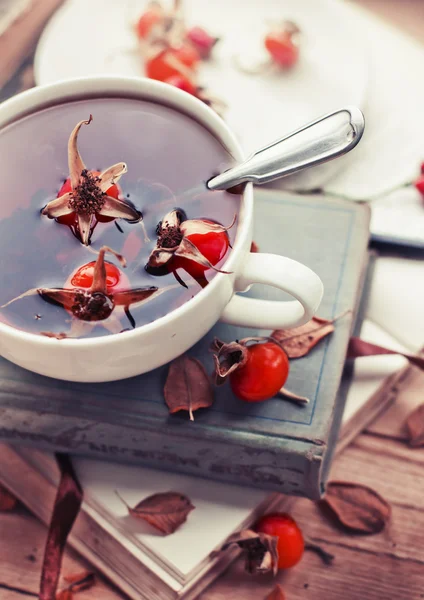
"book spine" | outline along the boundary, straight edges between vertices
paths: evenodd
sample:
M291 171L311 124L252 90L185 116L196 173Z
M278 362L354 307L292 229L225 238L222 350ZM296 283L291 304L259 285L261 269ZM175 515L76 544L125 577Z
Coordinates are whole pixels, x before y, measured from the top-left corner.
M163 470L176 471L227 482L236 483L298 496L320 497L319 478L326 444L320 440L301 440L251 434L215 435L213 443L206 433L190 441L185 448L180 436L170 431L160 433L154 425L140 430L68 416L62 416L59 431L57 419L54 415L43 414L3 407L1 414L0 439L6 443L34 447L50 452L65 452L121 462L139 464Z

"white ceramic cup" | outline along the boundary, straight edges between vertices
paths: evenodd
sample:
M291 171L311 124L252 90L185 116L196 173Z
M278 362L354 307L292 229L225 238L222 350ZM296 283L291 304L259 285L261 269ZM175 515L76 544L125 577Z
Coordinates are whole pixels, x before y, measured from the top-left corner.
M219 320L235 325L271 329L295 327L307 322L316 312L323 294L323 286L319 277L307 267L291 259L273 254L250 253L253 221L253 189L250 183L243 193L234 245L223 268L232 274L218 273L207 287L185 304L153 322L130 331L96 338L58 340L22 331L0 322L0 354L12 362L40 374L71 381L96 382L117 380L147 372L168 362L188 350ZM169 85L142 78L94 77L65 81L27 91L0 105L0 128L26 115L31 114L51 105L76 100L103 97L132 98L164 104L183 112L200 122L225 145L236 160L242 161L245 157L235 137L224 121L203 103L192 96ZM245 292L254 282L279 288L293 297L293 301L270 301L248 298L234 292Z

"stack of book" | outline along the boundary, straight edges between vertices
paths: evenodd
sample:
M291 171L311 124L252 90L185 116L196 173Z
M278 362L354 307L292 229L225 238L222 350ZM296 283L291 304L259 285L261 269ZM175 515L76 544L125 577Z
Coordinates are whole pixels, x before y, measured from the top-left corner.
M288 509L296 494L320 498L336 446L339 451L393 399L407 361L398 356L357 359L355 369L345 362L348 340L353 330L369 341L401 350L406 348L382 327L364 316L369 296L374 260L368 253L368 209L361 205L313 197L297 197L279 192L263 191L256 193L255 240L261 250L277 252L305 262L323 277L326 293L319 315L329 319L347 310L353 311L336 324L336 331L305 357L292 362L288 388L311 399L307 406L298 406L276 399L251 407L236 400L227 388L219 389L214 408L197 413L194 424L179 415L169 417L161 392L167 367L129 380L105 384L64 383L30 373L0 359L0 431L1 447L0 480L44 522L49 522L58 476L53 451L70 452L86 498L69 543L107 576L131 598L155 600L193 598L227 567L236 554L234 550L215 557L213 553L232 532L251 525L263 512ZM152 493L173 490L187 494L196 508L182 527L170 537L159 536L147 525L130 518L116 491L132 506ZM211 361L207 348L214 335L229 341L253 332L219 324L189 353ZM260 290L264 297L272 298L273 290Z

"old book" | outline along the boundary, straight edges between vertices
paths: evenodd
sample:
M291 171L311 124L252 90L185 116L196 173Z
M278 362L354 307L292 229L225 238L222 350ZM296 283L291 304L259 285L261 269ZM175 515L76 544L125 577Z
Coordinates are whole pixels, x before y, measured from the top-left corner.
M337 322L336 331L304 358L292 361L287 388L309 398L308 406L298 406L277 398L260 404L248 405L234 398L228 385L216 390L216 401L211 409L197 412L194 424L183 413L169 417L162 393L167 367L125 381L102 384L79 384L62 382L32 374L4 360L0 360L0 440L16 444L25 444L51 451L57 450L126 462L131 462L292 494L318 498L322 492L341 418L349 373L339 394L347 347L353 324L353 314L349 313ZM325 294L319 315L330 319L348 310L355 311L367 258L369 210L361 205L316 197L302 197L271 191L256 191L255 240L262 251L279 253L299 260L317 271L324 281ZM209 347L214 336L227 341L265 332L218 324L190 351L212 369ZM281 295L274 288L254 287L247 293L271 299Z
M204 588L223 572L238 553L233 549L216 556L211 553L220 548L229 535L254 523L264 512L284 509L287 501L282 495L247 489L240 486L204 480L189 475L173 474L145 468L74 457L73 462L84 491L84 502L69 539L69 544L133 600L195 600ZM53 455L22 447L18 449L0 443L0 481L42 521L47 524L51 516L58 478L58 470ZM172 490L187 494L195 507L188 519L173 535L163 536L141 520L136 520L128 516L128 512L115 493L115 489L132 506L153 493Z

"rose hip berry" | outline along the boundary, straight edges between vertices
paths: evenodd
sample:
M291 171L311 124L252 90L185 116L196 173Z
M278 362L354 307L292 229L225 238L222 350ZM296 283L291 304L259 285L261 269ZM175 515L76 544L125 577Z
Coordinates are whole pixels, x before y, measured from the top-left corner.
M292 35L287 32L282 32L280 33L272 33L266 36L265 41L265 47L275 62L280 66L286 68L290 68L295 65L299 57L299 46L293 42Z
M197 96L197 89L195 85L188 78L181 75L175 75L165 80L165 82L192 95Z
M420 192L420 194L424 196L424 174L420 176L414 183L415 188Z
M209 57L213 48L217 42L218 38L211 36L206 30L202 28L197 26L192 28L188 31L186 36L188 41L192 43L198 52L200 56L204 59Z
M229 247L229 238L226 231L214 232L206 233L191 233L185 237L193 244L213 267L225 256ZM182 257L174 257L172 267L175 269L182 268L194 278L197 279L203 277L205 272L208 268L188 258ZM205 222L212 222L205 219Z
M90 288L93 282L94 275L96 264L95 260L82 266L70 277L70 285L77 288ZM108 292L119 287L128 289L129 286L127 278L117 266L109 262L105 261L104 265L106 273L106 286Z
M247 402L260 402L274 397L284 385L287 379L289 371L289 360L285 351L277 344L273 342L267 342L246 346L247 355L246 362L240 366L230 374L229 378L231 387L234 394L239 398Z
M162 11L158 9L152 8L141 15L141 16L137 23L136 28L137 35L139 39L146 39L151 31L154 25L156 25L163 17Z
M278 556L278 565L279 569L286 569L294 566L301 560L304 550L304 539L301 531L294 519L287 514L282 513L280 514L269 514L260 519L255 528L258 532L273 536L278 538L277 544Z

